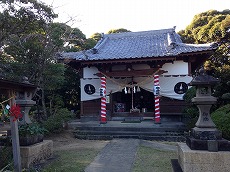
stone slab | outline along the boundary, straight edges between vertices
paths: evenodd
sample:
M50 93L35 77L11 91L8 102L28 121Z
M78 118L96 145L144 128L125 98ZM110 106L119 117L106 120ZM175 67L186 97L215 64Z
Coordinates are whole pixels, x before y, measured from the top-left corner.
M35 164L37 164L53 156L53 141L51 140L44 140L44 141L33 145L27 146L20 146L21 161L22 167L27 169L31 166Z
M228 151L211 152L202 150L192 150L184 143L178 143L178 160L183 172L219 172L217 171L225 172L229 172L230 166L230 152Z

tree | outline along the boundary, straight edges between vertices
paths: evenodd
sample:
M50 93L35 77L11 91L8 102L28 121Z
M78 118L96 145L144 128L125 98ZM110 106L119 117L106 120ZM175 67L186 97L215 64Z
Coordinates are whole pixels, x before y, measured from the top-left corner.
M118 28L120 29L112 29L107 32L108 34L117 33L130 32L132 31L122 28Z
M0 0L0 6L1 4L0 13L0 46L4 46L4 41L6 41L10 35L19 35L19 34L31 32L31 29L35 31L41 27L45 27L47 23L52 21L57 15L53 12L52 8L49 7L44 4L39 2L36 0Z
M97 32L98 33L94 33L90 38L95 40L97 42L102 38L102 34Z
M107 32L107 34L117 33L130 32L132 31L122 28L118 28L120 29L112 29ZM102 35L104 34L100 33L97 32L93 34L90 38L96 41L97 42L100 40L102 40L100 39L104 36Z
M7 54L13 57L13 62L10 63L12 73L8 73L8 77L15 80L19 80L23 76L27 76L30 82L35 84L38 88L37 92L35 93L41 101L45 118L47 117L46 108L46 104L45 102L46 98L45 91L50 92L54 90L58 89L63 81L64 70L64 66L56 63L55 54L58 50L58 46L55 45L52 41L52 39L48 31L50 30L42 30L42 33L33 33L27 34L20 36L15 35L10 37L8 45L4 50Z
M220 41L223 38L229 33L225 32L230 28L230 10L225 10L221 12L215 10L211 10L206 12L205 12L195 15L191 23L187 26L185 30L182 30L178 32L181 35L183 42L190 43L203 43Z
M204 64L204 66L208 73L218 78L220 78L221 82L215 89L215 96L219 97L218 101L220 105L225 104L224 98L229 97L226 94L230 88L229 80L230 76L230 61L229 57L230 35L230 10L225 10L221 12L215 10L211 10L195 15L191 23L187 26L185 30L182 30L178 32L181 35L183 42L192 43L208 43L215 42L218 44L218 48L215 52Z
M65 81L61 89L58 90L58 94L62 96L65 101L64 100L65 107L71 110L78 110L80 107L80 75L79 71L74 69L70 67L67 67L65 71Z
M47 67L43 74L41 86L41 91L45 91L46 92L41 95L45 95L45 96L49 101L49 114L55 114L59 108L64 106L64 101L65 101L61 95L56 93L58 93L58 90L62 89L63 86L65 81L65 70L66 70L63 64L57 63L59 64L53 63L48 63L46 67ZM45 104L45 103L46 102L42 103ZM46 99L41 99L44 100Z
M14 57L4 51L8 48L10 44L15 43L17 37L21 37L25 38L29 33L31 38L31 33L39 33L42 29L46 28L46 23L51 21L57 16L53 12L51 8L42 3L40 3L35 0L1 0L0 3L1 6L0 11L0 61L2 62L0 68L4 72L2 73L7 73L12 72L8 63L15 62Z
M12 73L9 63L14 61L13 57L5 53L5 49L12 41L12 37L19 36L33 32L36 33L42 27L46 27L46 23L52 21L56 16L51 8L42 3L40 3L35 0L0 0L0 6L1 4L0 13L0 63L1 61L0 68L3 77L5 77L6 73Z
M26 0L7 0L1 2L2 9L0 15L1 19L0 23L1 27L0 35L1 55L1 60L8 64L8 70L4 70L5 76L14 80L19 80L23 76L27 76L30 82L38 86L37 92L35 93L41 101L45 118L47 117L46 108L46 102L45 91L48 90L52 91L61 86L60 82L62 82L64 73L64 66L56 63L54 56L57 51L61 47L62 43L58 44L58 41L55 42L51 34L51 28L48 24L56 17L51 8L42 3L32 0L24 1ZM47 75L47 73L52 73L52 75Z
M57 46L59 47L59 51L63 50L64 51L69 52L73 52L80 51L88 49L93 48L96 43L97 42L93 39L92 38L86 39L86 37L79 28L72 28L66 24L64 23L50 23L49 26L52 39Z

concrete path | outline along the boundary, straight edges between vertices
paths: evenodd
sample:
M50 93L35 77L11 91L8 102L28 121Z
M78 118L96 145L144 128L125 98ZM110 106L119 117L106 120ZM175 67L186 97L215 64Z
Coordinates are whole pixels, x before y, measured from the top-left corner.
M85 170L85 172L131 172L135 158L138 146L140 145L140 140L136 139L114 139L109 143L107 144L97 156L94 160Z
M154 141L141 140L137 139L113 139L107 144L97 156L94 160L85 170L85 172L131 172L135 159L138 147L141 146L150 147L155 149L171 151L177 151L177 146Z

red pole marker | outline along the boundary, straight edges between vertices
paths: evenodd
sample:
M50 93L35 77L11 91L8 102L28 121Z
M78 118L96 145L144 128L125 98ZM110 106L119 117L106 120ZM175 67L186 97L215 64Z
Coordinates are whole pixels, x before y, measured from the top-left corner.
M106 79L105 77L101 77L101 86L100 90L101 100L101 123L107 123L106 114Z
M154 87L155 103L155 123L159 123L157 124L161 123L160 118L160 98L159 93L160 89L159 91L160 87L159 80L159 75L154 75Z

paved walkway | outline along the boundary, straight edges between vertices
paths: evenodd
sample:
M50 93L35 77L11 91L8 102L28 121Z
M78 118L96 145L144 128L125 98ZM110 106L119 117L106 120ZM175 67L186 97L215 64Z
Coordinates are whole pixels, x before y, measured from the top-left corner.
M175 151L177 150L177 146L173 145L165 144L159 142L155 142L143 140L135 139L113 139L107 144L97 156L94 160L85 170L85 172L131 172L135 159L138 147L141 145L148 147L151 147L157 149Z
M94 160L85 170L85 172L131 172L135 158L138 146L140 145L140 140L138 139L113 139L110 143L105 146L105 147L98 155Z

